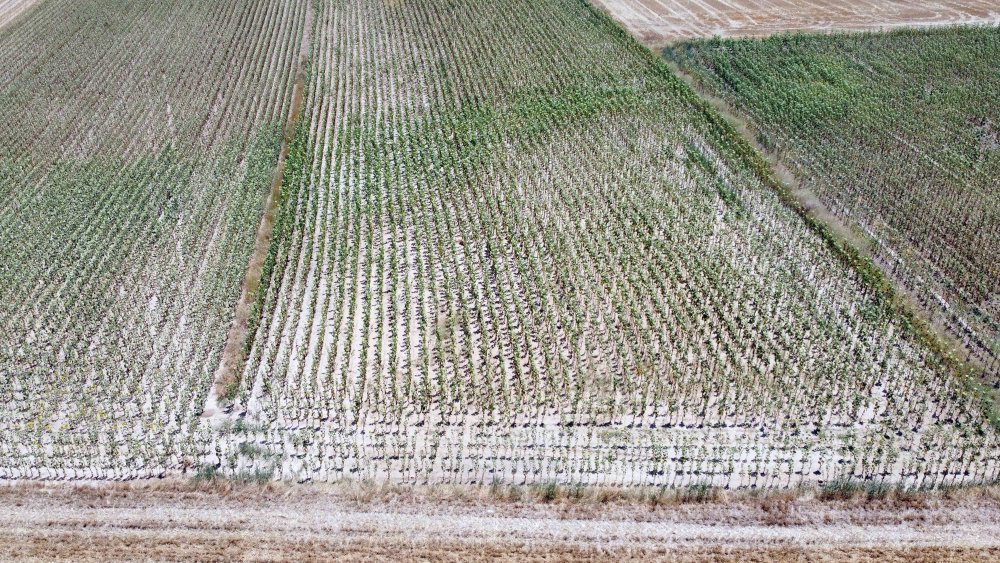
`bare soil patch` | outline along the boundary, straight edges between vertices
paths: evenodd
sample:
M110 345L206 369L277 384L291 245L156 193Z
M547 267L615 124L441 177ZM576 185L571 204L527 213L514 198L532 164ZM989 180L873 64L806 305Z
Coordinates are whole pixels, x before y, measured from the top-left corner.
M814 32L879 30L900 27L919 27L964 24L1000 24L1000 6L991 0L947 0L912 2L900 0L862 0L799 2L788 0L725 0L701 2L690 2L682 0L594 0L595 4L608 12L644 43L656 47L680 40L718 36L726 37L765 36L787 31L810 31Z

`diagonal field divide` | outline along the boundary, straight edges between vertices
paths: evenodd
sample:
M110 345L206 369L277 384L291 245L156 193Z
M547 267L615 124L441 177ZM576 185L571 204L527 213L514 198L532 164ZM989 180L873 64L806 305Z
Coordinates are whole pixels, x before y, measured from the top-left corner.
M250 318L260 285L264 264L270 250L274 226L277 216L285 166L291 143L300 119L306 78L306 68L311 48L314 13L313 3L309 1L307 7L291 104L284 128L279 152L263 214L257 230L251 255L241 287L241 292L220 361L205 403L203 418L212 418L225 414L220 402L229 387L239 381L238 370L245 358L247 340L249 336Z
M672 73L685 83L720 132L735 142L744 159L756 170L761 181L768 186L820 236L910 327L915 337L936 354L982 403L984 411L995 427L1000 431L1000 396L989 384L996 368L976 358L961 340L933 322L932 314L902 282L868 256L851 228L822 205L814 195L800 190L798 181L781 161L760 145L747 122L737 110L699 85L696 79L676 64L664 58L660 47L681 41L718 35L730 37L761 37L781 33L803 33L881 31L902 27L924 28L953 25L1000 25L1000 7L987 0L971 0L967 3L939 0L937 6L917 6L915 10L930 10L936 17L920 19L905 8L910 5L893 0L872 9L872 14L886 18L864 26L856 25L862 7L872 7L870 0L849 0L839 8L824 4L781 11L782 0L736 0L728 9L744 6L759 10L760 14L776 10L780 13L766 22L752 17L753 9L737 10L748 21L722 30L709 28L707 24L718 16L695 10L678 11L679 0L657 0L652 4L639 0L587 0L590 5L648 48L655 57L665 60ZM636 21L662 26L671 19L664 14L668 13L686 23L687 28L669 27L651 34L636 26ZM831 18L834 13L851 16L820 26L801 24L816 20L817 14Z
M673 61L666 60L667 65L710 110L718 127L733 139L739 139L744 158L756 168L763 183L771 188L787 206L798 214L865 282L877 294L908 324L914 336L941 359L949 369L981 402L985 413L996 429L1000 430L1000 396L991 383L997 375L995 364L976 356L975 350L964 343L944 326L934 322L934 314L928 307L920 305L919 295L906 287L905 282L874 260L851 226L822 204L816 195L801 188L799 181L779 158L760 144L750 124L740 111L699 84L698 79ZM662 51L656 49L656 56L662 56Z

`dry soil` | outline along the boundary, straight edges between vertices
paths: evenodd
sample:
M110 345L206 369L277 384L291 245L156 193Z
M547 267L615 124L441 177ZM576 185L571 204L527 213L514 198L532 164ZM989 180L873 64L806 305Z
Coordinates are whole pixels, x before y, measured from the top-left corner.
M103 485L11 483L0 486L0 559L5 560L329 560L333 559L450 560L686 560L760 561L848 559L858 561L1000 560L1000 496L995 489L871 500L859 497L843 500L822 500L809 493L775 493L769 496L725 495L707 502L682 502L676 499L626 499L589 493L579 500L565 494L547 502L532 491L496 493L487 489L387 488L359 485L244 485L167 481Z

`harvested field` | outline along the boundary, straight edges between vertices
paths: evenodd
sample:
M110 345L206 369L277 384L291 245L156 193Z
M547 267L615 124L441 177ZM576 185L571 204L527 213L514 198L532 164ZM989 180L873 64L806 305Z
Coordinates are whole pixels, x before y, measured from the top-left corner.
M0 28L11 23L17 18L25 13L41 0L0 0Z
M827 559L866 561L971 561L1000 557L1000 504L992 493L921 497L882 501L820 501L808 495L790 494L774 498L738 496L701 503L640 503L590 499L517 502L458 489L389 489L358 486L318 487L254 486L217 490L213 484L179 484L75 486L22 484L0 488L0 558L6 561L41 560L105 561L109 559L154 560L369 560L373 558L473 561L484 560L652 560L785 561Z
M805 2L793 0L726 0L693 2L686 0L591 0L606 11L649 46L661 46L678 40L713 37L765 36L790 31L811 31L816 32L839 31L883 30L901 27L919 27L964 24L1000 24L1000 5L991 0L941 0L925 1L893 0L849 0L836 2L828 0Z

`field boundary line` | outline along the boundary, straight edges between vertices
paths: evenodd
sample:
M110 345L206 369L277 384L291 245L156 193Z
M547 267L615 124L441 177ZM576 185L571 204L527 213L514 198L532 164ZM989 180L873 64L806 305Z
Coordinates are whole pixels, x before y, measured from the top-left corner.
M800 217L811 231L816 233L847 267L857 273L863 284L871 290L878 300L898 317L905 331L926 347L958 381L980 401L983 412L996 430L1000 432L1000 394L991 388L985 379L985 368L963 357L964 345L933 324L924 310L916 305L911 295L860 248L852 231L816 201L794 189L795 179L789 171L779 169L780 160L769 161L768 154L749 133L751 126L726 102L713 96L698 86L697 80L665 56L662 49L653 50L636 37L614 17L590 0L581 0L597 18L601 20L634 48L644 53L654 72L658 72L674 85L673 91L704 116L710 132L756 175L765 188L772 190L781 202Z
M306 71L312 40L312 30L314 11L312 0L307 0L299 56L292 93L291 104L284 128L277 161L272 176L269 192L255 237L252 251L241 287L241 294L236 306L219 365L214 375L212 384L205 402L202 418L213 418L226 414L227 408L222 404L240 379L239 374L247 353L247 343L251 330L251 317L257 297L266 260L271 248L274 227L281 202L281 191L287 157L301 117L307 72Z
M996 429L1000 430L1000 404L985 382L986 368L972 360L968 350L963 344L932 322L927 311L916 304L916 299L901 283L871 258L858 241L858 237L848 225L836 217L812 193L796 188L798 181L777 156L772 155L752 137L753 126L725 101L712 95L699 86L696 78L683 70L680 66L661 55L657 55L675 76L687 86L718 133L733 138L738 157L743 159L756 174L765 186L773 190L782 202L804 220L811 229L822 237L827 244L900 319L906 330L938 357L951 373L964 384L970 386L982 401L984 412Z

